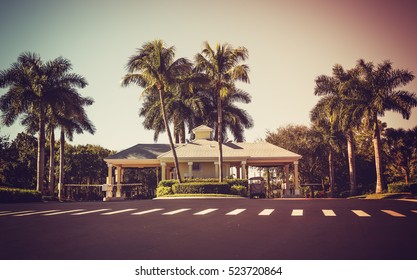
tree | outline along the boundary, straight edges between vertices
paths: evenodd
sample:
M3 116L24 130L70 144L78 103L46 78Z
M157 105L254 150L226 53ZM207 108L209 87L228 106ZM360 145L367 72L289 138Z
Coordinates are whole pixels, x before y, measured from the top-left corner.
M2 118L3 123L8 126L12 125L19 116L23 116L23 125L27 122L32 123L35 118L37 123L38 141L37 164L37 190L43 191L45 159L45 127L47 123L48 112L51 112L67 101L59 94L65 89L77 87L83 88L88 84L82 76L67 72L71 70L71 65L69 61L61 57L55 59L44 63L38 54L27 52L21 54L18 58L17 62L12 64L10 68L0 72L0 88L8 87L9 91L0 98L0 108L3 113Z
M357 62L356 69L358 71L357 82L355 89L354 107L352 106L349 114L363 116L363 117L368 128L373 130L373 140L377 180L376 185L376 193L381 193L384 187L383 170L381 155L382 151L381 144L381 134L378 123L379 117L384 116L386 111L392 111L400 113L404 119L409 119L411 113L411 109L417 106L417 97L415 93L404 90L398 88L406 85L414 79L414 75L410 71L401 69L393 69L391 61L385 61L376 66L371 62L366 62L362 59Z
M204 42L203 50L195 56L196 66L197 71L205 74L211 82L210 87L216 97L217 103L217 112L218 116L217 125L217 129L219 152L219 181L223 181L223 154L222 150L223 136L223 127L222 104L223 99L232 92L236 90L235 86L235 82L238 81L249 83L249 67L245 64L239 64L248 58L248 53L247 49L243 47L239 47L235 49L229 44L217 44L215 50L210 46L208 42Z
M355 73L353 70L345 71L341 65L336 64L333 68L333 74L331 77L324 75L319 76L315 81L316 85L314 90L314 94L320 96L324 96L316 106L323 107L315 112L318 113L322 110L328 112L331 116L331 120L334 124L334 127L344 132L346 137L349 168L350 195L356 194L357 184L356 180L355 147L353 129L358 128L362 121L363 115L348 114L351 106L355 106L355 102L352 102L352 97L354 78Z
M177 155L171 133L165 104L167 92L175 91L181 76L190 70L192 66L190 62L185 58L181 58L174 60L175 54L175 50L173 46L167 48L162 40L156 40L154 41L145 43L128 61L127 66L127 74L123 77L122 86L127 86L133 84L137 85L145 89L143 95L158 93L163 121L168 137L171 150L173 154L177 178L181 183L181 178Z

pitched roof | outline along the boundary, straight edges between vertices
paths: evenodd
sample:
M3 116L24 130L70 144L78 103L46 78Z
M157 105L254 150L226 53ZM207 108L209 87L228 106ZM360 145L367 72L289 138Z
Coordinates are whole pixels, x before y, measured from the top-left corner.
M171 149L170 148L169 144L139 144L119 152L106 158L107 159L157 159L158 156L169 151Z

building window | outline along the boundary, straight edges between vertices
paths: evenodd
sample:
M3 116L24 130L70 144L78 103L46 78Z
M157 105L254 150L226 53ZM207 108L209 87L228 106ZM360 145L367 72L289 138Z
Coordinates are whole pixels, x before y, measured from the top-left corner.
M194 162L192 166L192 170L195 171L200 171L200 163L196 163Z

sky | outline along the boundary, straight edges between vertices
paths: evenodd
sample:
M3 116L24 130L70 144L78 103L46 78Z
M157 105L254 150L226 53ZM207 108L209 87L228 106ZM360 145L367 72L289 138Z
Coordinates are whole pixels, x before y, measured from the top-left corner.
M201 51L205 41L212 45L219 43L230 43L233 47L244 46L249 50L250 84L237 84L252 95L252 103L239 105L254 118L254 127L245 132L246 141L254 141L265 138L266 132L290 124L310 125L309 113L320 97L314 96L315 78L320 75L331 75L334 64L340 64L346 69L352 68L360 58L377 64L386 60L392 61L394 68L407 69L416 74L417 68L417 15L417 0L356 0L346 1L324 0L256 0L214 0L208 1L188 0L130 1L124 0L112 1L74 0L70 1L52 0L0 0L0 69L7 69L23 51L38 52L44 61L63 56L72 62L74 72L85 77L90 85L80 91L81 95L92 97L96 102L86 110L97 130L94 135L87 134L75 135L73 144L94 144L118 151L140 143L153 143L153 132L144 129L138 114L142 101L140 97L143 89L133 86L126 88L121 87L120 82L126 71L127 59L146 42L159 39L176 48L176 58L185 57L193 61L195 54ZM417 125L417 109L414 108L410 120L403 120L401 114L389 113L382 119L392 128L410 128ZM17 123L12 127L0 127L0 135L9 135L11 140L24 129ZM417 79L404 88L417 94ZM167 136L162 134L158 143L167 143ZM0 89L0 95L5 93L8 89Z

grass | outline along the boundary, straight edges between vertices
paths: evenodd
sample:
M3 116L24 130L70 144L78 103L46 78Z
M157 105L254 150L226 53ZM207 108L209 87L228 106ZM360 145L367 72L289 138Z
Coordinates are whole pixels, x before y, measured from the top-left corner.
M222 197L233 198L237 198L242 197L238 195L220 194L173 194L171 195L167 195L159 197L158 198L176 197Z
M410 193L381 193L379 194L369 194L351 197L347 198L350 199L417 199L417 197L413 195Z

